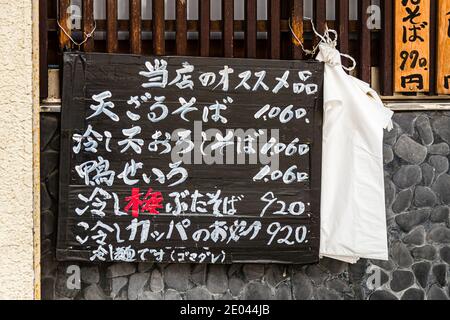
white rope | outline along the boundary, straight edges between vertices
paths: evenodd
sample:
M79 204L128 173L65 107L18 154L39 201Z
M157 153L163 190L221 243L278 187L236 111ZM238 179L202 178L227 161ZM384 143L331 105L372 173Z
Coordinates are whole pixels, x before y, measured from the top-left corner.
M338 37L338 33L333 29L329 29L327 25L325 25L325 29L324 36L318 33L313 22L312 18L305 18L305 20L309 20L311 24L313 32L316 36L320 38L319 43L311 50L305 49L302 41L298 37L295 33L292 27L290 19L288 24L291 32L294 37L299 44L303 52L308 55L314 55L321 44L324 43L336 48L337 44ZM342 68L347 71L351 71L355 69L357 65L356 60L351 56L347 54L342 53L338 52L341 56L350 60L354 64L350 67L343 66L342 64ZM334 34L334 39L331 38L330 34Z
M58 20L57 19L57 24L59 27L68 38L80 49L81 46L88 41L88 39L92 37L96 29L96 22L94 19L94 26L91 32L88 33L84 32L83 31L84 37L83 41L79 43L74 40L71 36L60 24Z

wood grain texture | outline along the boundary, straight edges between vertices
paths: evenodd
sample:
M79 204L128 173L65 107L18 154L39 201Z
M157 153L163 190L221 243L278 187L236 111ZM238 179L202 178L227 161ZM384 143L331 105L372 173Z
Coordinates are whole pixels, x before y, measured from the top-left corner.
M303 8L304 4L303 0L291 0L291 22L293 31L298 38L302 41L304 41L303 36L304 31L303 24L303 14L304 16ZM292 58L298 60L303 58L303 52L301 48L301 44L295 39L294 35L291 36L292 48Z
M70 0L59 0L59 23L62 28L64 28L65 32L70 35L71 33L71 29L67 22L68 22L69 16L69 15L67 11L70 4ZM61 50L68 49L72 48L72 44L68 36L62 30L58 28L59 38L59 42L60 48Z
M280 0L268 0L267 4L268 8L269 30L269 46L270 52L269 57L272 59L280 59L281 53L281 32L280 27L281 11Z
M177 0L176 3L176 55L186 55L187 51L187 0Z
M113 53L117 52L118 46L118 33L117 29L118 19L118 13L117 0L106 0L107 22L107 53Z
M130 52L134 54L140 54L141 52L141 0L130 0Z
M153 41L153 53L156 55L165 55L165 4L164 0L153 0L152 15L153 31L152 29Z
M85 0L83 3L83 31L86 37L86 34L90 34L94 28L94 0ZM94 50L94 38L93 36L89 38L86 41L83 46L84 51L89 52L95 51Z
M371 31L367 28L367 23L369 16L367 10L371 3L371 0L359 0L358 4L360 24L359 25L359 44L360 48L359 69L359 78L367 83L371 83Z
M222 0L222 11L223 29L222 33L223 43L223 53L224 57L230 58L234 56L234 0Z
M430 65L432 58L430 54L430 0L421 0L418 6L409 1L405 7L401 1L395 1L395 42L394 75L395 91L400 93L405 92L413 93L424 92L429 92L430 88ZM417 14L413 12L418 9Z
M439 4L437 12L438 16L437 49L437 81L436 79L437 87L437 94L450 94L450 65L449 61L450 53L450 1L446 0L439 0Z

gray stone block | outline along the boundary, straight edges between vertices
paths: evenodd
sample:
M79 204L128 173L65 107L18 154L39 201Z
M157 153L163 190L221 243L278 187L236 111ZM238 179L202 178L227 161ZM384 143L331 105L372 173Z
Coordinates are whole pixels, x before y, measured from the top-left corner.
M427 207L433 207L437 202L437 198L433 191L430 188L421 186L417 186L415 189L414 204L415 202L416 207L420 208Z
M390 288L395 292L400 292L408 288L414 284L414 276L412 272L408 271L396 270L398 271L394 271L392 275L392 279L390 283Z
M418 165L424 162L426 158L428 151L426 147L418 143L409 137L408 135L404 134L399 138L394 147L394 152L398 157L411 164Z
M81 278L82 282L89 284L97 284L100 280L100 274L98 268L98 266L85 266L81 268Z
M271 290L268 285L260 282L252 282L248 284L247 284L244 290L243 296L244 300L268 300L273 299L273 294Z
M440 286L445 287L447 284L447 272L448 266L445 264L438 264L440 265L435 265L432 270L433 272L433 274L437 282Z
M428 147L428 153L434 155L441 155L446 156L450 154L450 147L447 143L443 142L443 143L436 144Z
M413 191L410 189L405 189L407 190L400 191L397 196L393 203L392 208L393 212L397 213L401 213L409 209L410 206L413 198Z
M209 291L214 294L221 294L225 293L228 289L228 279L226 271L225 266L221 265L210 265L209 268L207 278L206 286Z
M433 144L434 140L434 137L431 125L428 117L423 115L420 115L416 120L416 126L417 132L418 132L422 142L425 145L429 145Z
M240 278L236 276L232 276L229 280L229 288L232 295L237 297L241 295L242 291L245 286L245 282Z
M422 288L426 288L428 281L431 267L431 263L429 262L420 262L413 265L412 268L413 271L417 281Z
M449 300L445 292L437 285L433 285L428 292L427 296L427 300Z
M190 265L184 264L170 264L165 268L163 273L164 275L164 280L167 287L183 292L187 291L191 287L189 282L190 272Z
M402 238L403 243L412 245L416 245L419 246L424 244L425 240L425 230L423 226L419 226L409 233Z
M385 290L377 290L371 294L369 299L372 300L398 300L398 298L390 292Z
M420 167L421 166L411 165L405 165L407 166L403 166L394 174L393 181L397 187L398 186L401 189L407 189L421 182L422 178L422 171Z
M450 215L450 207L443 206L439 206L439 207L434 208L431 214L430 220L435 223L449 223Z
M163 290L164 290L164 280L162 276L162 274L158 269L154 269L151 274L150 279L150 290L154 292L159 292Z
M183 300L181 294L177 292L178 291L172 289L168 289L165 293L164 298L166 300Z
M440 249L440 256L443 261L450 265L450 247L447 246Z
M383 158L384 164L388 164L392 162L394 159L394 154L393 149L391 146L384 144L383 147Z
M186 292L186 300L213 300L213 296L211 294L206 288L202 287L196 287L191 289Z
M127 276L133 274L136 270L136 265L131 263L116 263L108 267L106 275L107 278L111 278L118 277Z
M115 277L110 280L110 289L111 287L110 295L112 299L114 299L119 296L120 292L121 294L122 289L124 289L128 282L128 278L126 277Z
M447 143L450 143L450 117L443 115L441 116L437 116L432 122L432 126L435 133L443 140Z
M295 273L292 280L294 299L299 300L308 300L312 298L313 292L313 287L310 279L305 275L301 273Z
M423 223L427 221L430 215L431 211L430 209L419 209L421 210L416 210L408 212L404 214L398 215L395 219L396 222L401 229L405 232L410 232L414 227Z
M435 259L436 255L436 250L433 246L429 245L425 245L427 246L417 247L411 250L413 257L417 260L427 260L432 261Z
M148 281L149 281L150 275L149 273L135 273L129 278L128 291L128 299L131 300L137 300L143 293Z
M263 277L264 273L264 265L260 264L247 264L245 265L244 265L242 270L246 280L249 281L255 280L259 280Z
M450 205L450 175L446 174L442 174L442 175L438 177L432 188L434 192L436 192L439 196L442 202L447 205Z
M84 289L83 293L85 301L86 300L108 300L110 299L104 292L99 285L95 284L93 284Z
M443 173L447 173L449 169L449 159L448 161L447 157L434 155L436 156L431 156L429 160L430 165L431 165L435 168L436 172L436 175L439 175Z
M422 290L415 288L410 288L403 294L401 300L410 300L417 301L424 300L424 298L425 294L424 294L423 290Z
M434 242L446 244L450 243L450 229L444 226L439 225L439 226L434 227L429 233L427 238L432 241Z

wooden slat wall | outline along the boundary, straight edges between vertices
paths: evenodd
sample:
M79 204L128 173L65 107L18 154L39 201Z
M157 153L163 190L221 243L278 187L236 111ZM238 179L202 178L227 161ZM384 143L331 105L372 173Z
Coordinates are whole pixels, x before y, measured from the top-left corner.
M305 0L267 0L267 21L257 21L257 0L244 0L245 21L234 21L234 0L221 0L222 10L222 21L211 21L211 0L199 0L198 21L187 20L187 9L190 0L176 0L176 20L165 21L164 0L152 0L152 20L142 20L141 0L129 0L130 10L130 20L118 20L118 0L106 0L106 20L96 20L96 31L106 31L106 41L90 39L85 44L82 49L86 51L125 52L160 55L166 54L212 56L284 59L298 59L311 58L304 54L293 36L289 34L289 18L295 32L302 40L306 48L310 49L320 40L312 34L310 22L303 19L303 13ZM368 16L367 7L371 4L371 0L358 0L359 22L349 21L349 0L336 0L336 21L326 21L326 0L313 0L313 19L318 31L323 33L326 25L339 33L338 47L340 51L352 55L358 62L358 77L367 82L371 81L371 67L376 66L380 68L380 81L381 93L386 97L394 94L394 8L394 0L381 0L382 18L382 30L368 30L366 23ZM76 49L51 18L46 22L45 8L50 2L53 7L58 1L59 7L58 19L64 27L68 18L67 9L70 4L70 0L56 0L46 1L40 0L42 18L40 22L41 38L41 97L45 97L47 92L47 64L52 63L46 58L56 56L61 50ZM430 93L434 94L437 88L438 67L436 63L437 55L437 4L432 0L431 11L431 33ZM83 31L89 33L94 26L93 7L94 0L83 0ZM118 31L129 31L130 37L129 48L124 41L119 44ZM211 39L210 32L220 32L222 36L222 43ZM176 33L175 41L164 39L167 31ZM198 32L198 40L188 40L187 32ZM152 41L142 39L143 32L152 32ZM235 39L235 32L244 32L244 40ZM258 38L258 32L267 32L267 39ZM52 43L59 43L59 50L52 47ZM370 51L382 53L373 57ZM374 49L375 44L381 45L379 50ZM50 49L49 55L44 48ZM287 38L292 43L286 44ZM349 65L345 59L344 64Z

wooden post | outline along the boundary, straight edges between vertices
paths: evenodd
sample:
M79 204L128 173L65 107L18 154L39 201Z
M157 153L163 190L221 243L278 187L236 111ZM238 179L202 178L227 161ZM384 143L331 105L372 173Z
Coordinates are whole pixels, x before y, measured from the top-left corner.
M280 0L268 0L268 13L270 24L269 30L270 50L270 56L269 54L270 59L280 59L281 36L280 31L280 14L281 16Z
M136 54L141 54L141 0L130 0L130 14L129 12L130 20L130 47L131 53Z
M292 28L297 37L303 42L303 0L291 0L291 20ZM300 45L292 34L291 40L292 44L292 58L297 60L302 59L303 55Z
M90 34L94 28L94 0L85 0L83 3L83 30L86 37L86 34ZM95 51L94 50L94 40L93 36L88 39L87 39L83 46L84 51L89 52Z
M223 33L223 37L224 57L234 57L234 0L222 0L222 7Z
M257 50L257 0L247 0L245 4L245 36L246 46L245 44L246 56L248 58L256 58Z
M153 53L156 55L165 55L165 9L164 11L165 5L164 0L153 0L153 5L152 9L153 11L152 16L153 24L153 28L152 32L153 36Z
M404 5L402 1L395 1L395 47L394 66L395 92L409 92L413 93L422 92L428 92L430 89L430 67L431 63L430 46L430 0L421 0L417 5L408 0Z
M107 0L106 4L107 14L107 53L113 53L117 52L118 44L117 25L118 11L117 4L117 0Z
M187 0L177 0L176 3L176 51L177 55L186 55L187 49Z
M59 23L62 28L70 35L71 31L67 23L69 16L67 11L70 4L70 0L60 0L59 3ZM64 32L64 31L60 29L59 32L59 39L60 49L62 50L71 48L71 42L69 38Z
M199 35L200 41L200 56L206 57L209 56L210 50L210 0L203 0L199 2L199 7L200 31Z

